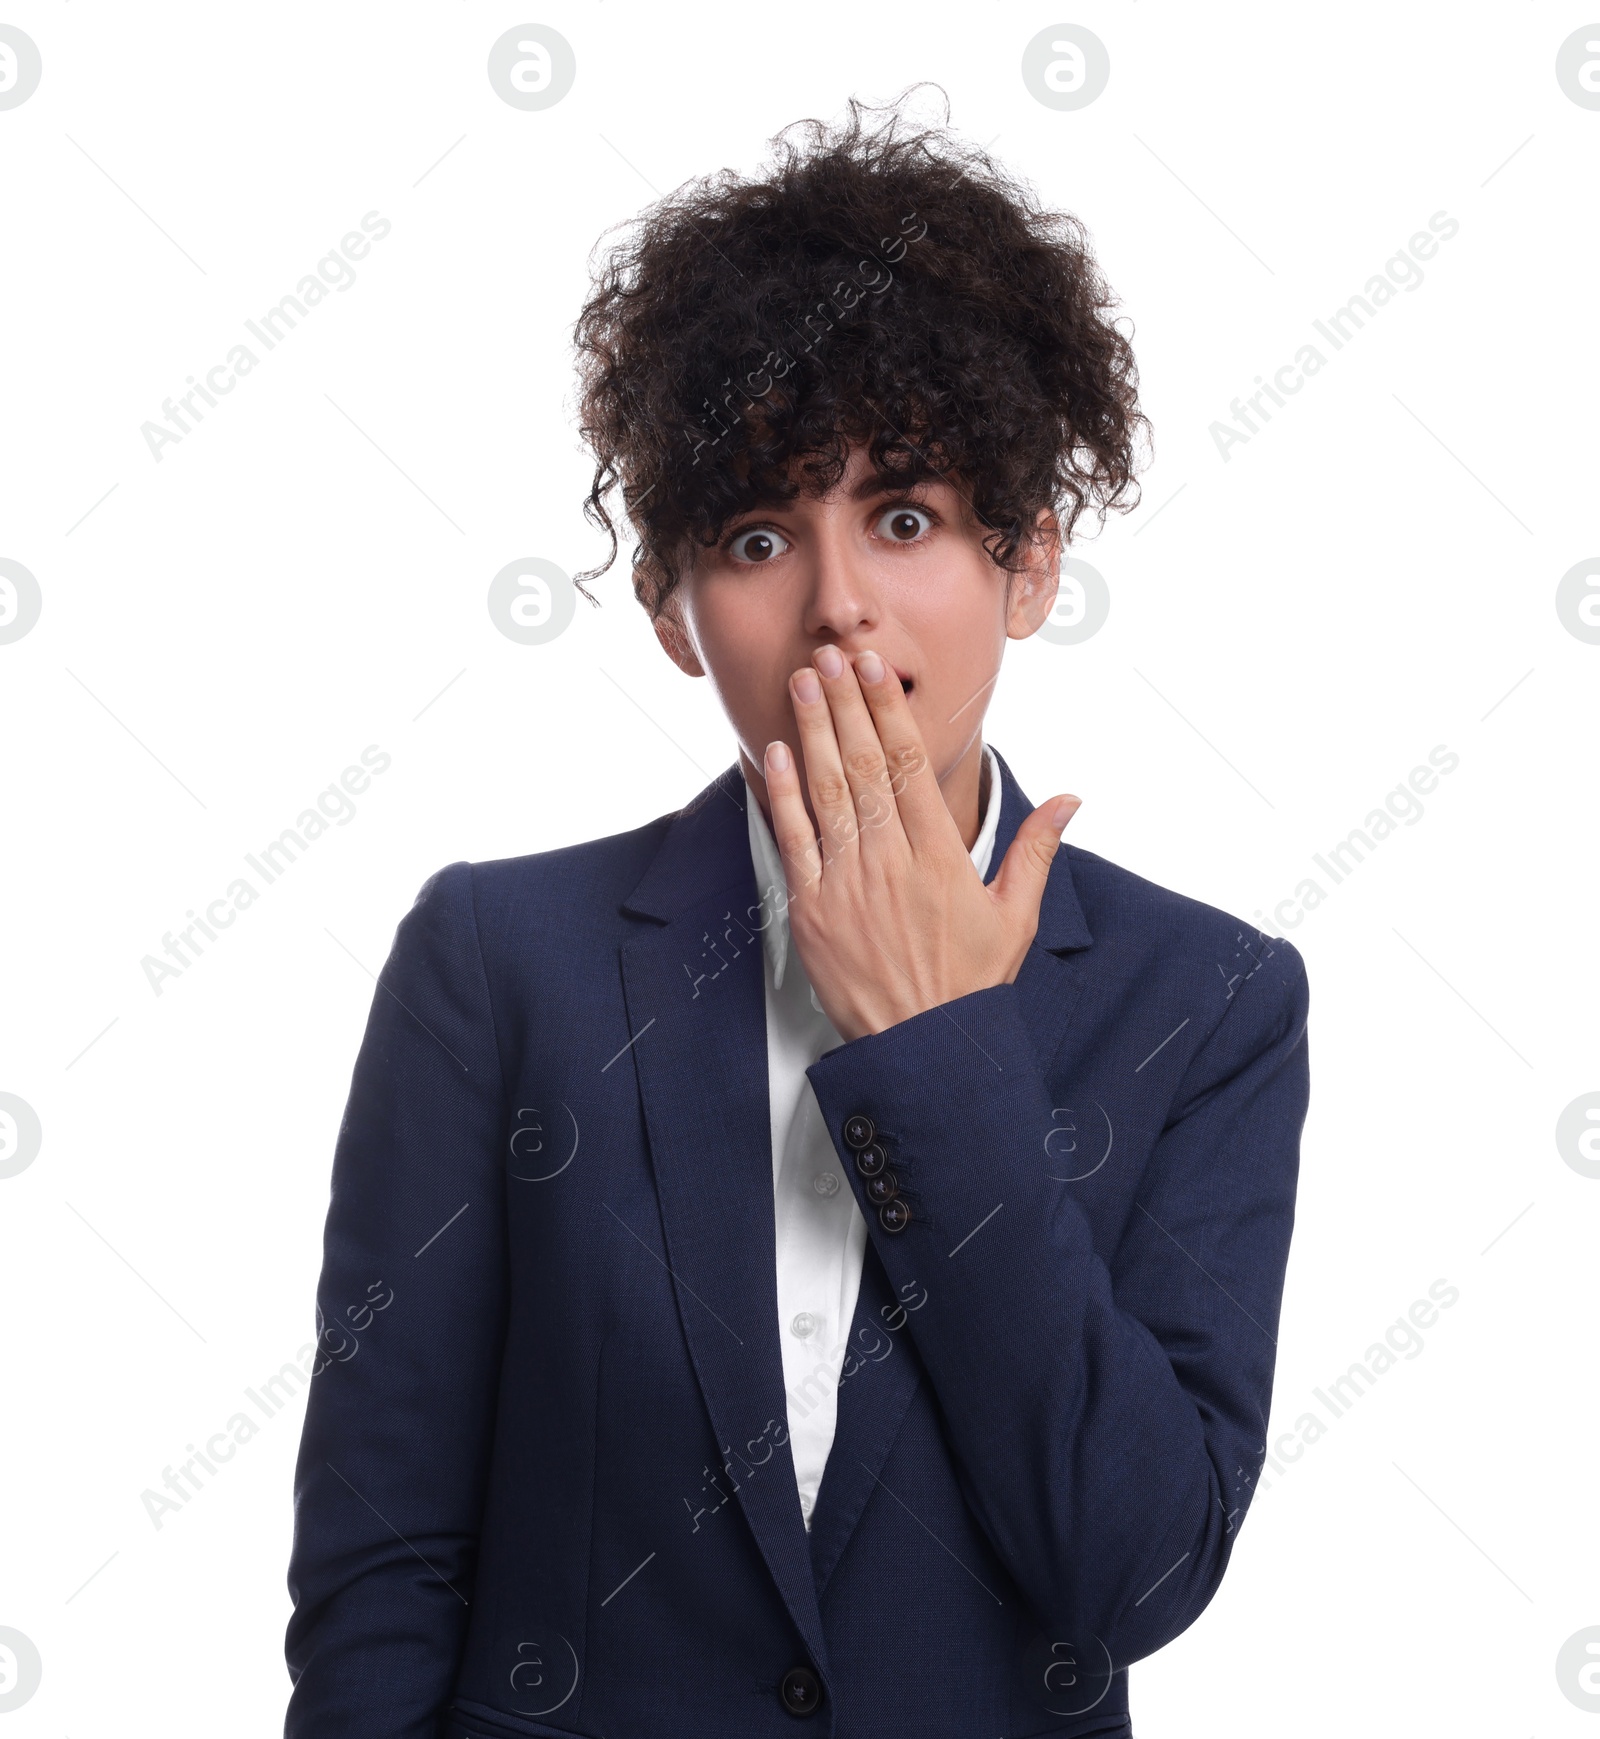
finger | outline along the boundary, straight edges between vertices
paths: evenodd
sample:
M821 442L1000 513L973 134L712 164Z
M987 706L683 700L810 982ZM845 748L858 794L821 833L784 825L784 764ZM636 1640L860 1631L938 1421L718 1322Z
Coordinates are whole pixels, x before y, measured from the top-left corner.
M817 651L814 660L831 713L845 777L849 785L863 841L868 852L905 844L881 741L851 660L831 645Z
M857 677L879 740L891 790L904 832L915 852L948 847L952 841L959 843L960 834L940 789L909 702L894 669L874 651L864 649L854 661Z
M794 672L789 685L799 733L799 747L826 862L855 851L858 830L853 799L845 776L832 717L818 674L810 665Z
M1082 802L1076 796L1064 795L1044 803L1023 820L990 889L1000 906L1019 921L1025 919L1036 927L1039 908L1062 833Z
M797 767L788 746L780 741L768 745L763 770L771 812L772 833L782 858L788 895L791 902L813 888L822 875L822 863L813 826L804 804Z

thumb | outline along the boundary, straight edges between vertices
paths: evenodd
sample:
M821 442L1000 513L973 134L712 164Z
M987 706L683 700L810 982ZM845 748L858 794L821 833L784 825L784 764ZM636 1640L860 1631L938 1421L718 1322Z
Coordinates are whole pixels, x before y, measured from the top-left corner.
M1014 915L1025 916L1034 923L1062 833L1082 802L1075 795L1062 795L1043 803L1022 822L995 878L994 889L998 903Z

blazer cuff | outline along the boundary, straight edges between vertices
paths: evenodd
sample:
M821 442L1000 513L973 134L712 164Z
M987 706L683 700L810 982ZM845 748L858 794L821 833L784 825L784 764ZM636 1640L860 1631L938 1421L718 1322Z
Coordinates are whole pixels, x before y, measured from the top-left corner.
M1015 1236L994 1240L1020 1223L1041 1226L1060 1212L1061 1191L1052 1181L1046 1141L1055 1128L1040 1065L1012 983L972 993L829 1051L807 1070L825 1121L880 1248L890 1243L908 1254L947 1256L970 1237L976 1246L990 1233L994 1252L1017 1250ZM865 1126L847 1127L858 1117L870 1122L872 1144L883 1149L888 1163L877 1177L866 1176L856 1146ZM900 1210L876 1200L891 1177ZM893 1228L905 1209L910 1217L899 1231ZM1040 1250L1053 1240L1028 1240Z

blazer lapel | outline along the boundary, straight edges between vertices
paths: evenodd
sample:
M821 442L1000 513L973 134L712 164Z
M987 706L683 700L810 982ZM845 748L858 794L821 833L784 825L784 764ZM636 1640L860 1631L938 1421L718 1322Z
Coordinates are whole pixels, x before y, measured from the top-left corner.
M736 763L670 822L654 861L625 908L657 922L621 950L633 1062L641 1094L669 1264L693 1367L744 1515L796 1626L819 1665L826 1655L805 1530L788 1446L751 1470L744 1457L773 1421L786 1427L787 1410L778 1327L772 1160L760 914L748 845L745 783Z
M1071 874L1072 849L1063 844L1056 854L1042 899L1037 933L1015 981L1022 1014L1031 1034L1040 1068L1047 1069L1063 1039L1081 991L1087 963L1076 957L1093 944ZM1020 826L1034 807L997 751L1002 773L1002 810L987 879L991 882Z
M843 1552L876 1485L923 1371L907 1326L918 1301L896 1298L870 1242L849 1346L862 1366L839 1388L836 1432L812 1519L811 1554L819 1597ZM1039 928L1015 983L1039 1068L1046 1069L1063 1039L1083 983L1083 963L1074 957L1093 942L1073 885L1067 850L1058 851L1041 906ZM1001 758L1002 809L986 881L992 881L1022 821L1034 808ZM885 1342L891 1350L878 1356Z

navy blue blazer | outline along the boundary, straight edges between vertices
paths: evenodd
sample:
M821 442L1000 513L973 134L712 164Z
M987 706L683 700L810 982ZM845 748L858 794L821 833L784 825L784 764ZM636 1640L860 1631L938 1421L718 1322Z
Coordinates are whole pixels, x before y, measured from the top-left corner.
M1295 948L1070 845L1056 854L1034 942L1017 977L831 1050L807 1071L871 1236L828 1463L807 1537L789 1455L777 1312L760 913L737 765L679 812L618 836L533 856L443 868L420 891L379 980L336 1149L318 1306L318 1351L297 1471L288 1653L291 1739L755 1739L807 1730L846 1739L1128 1735L1127 1666L1182 1633L1215 1594L1261 1463L1307 1093L1306 976ZM873 1123L911 1217L892 1231L867 1194L844 1129L857 1116ZM1005 763L995 867L1031 807Z

